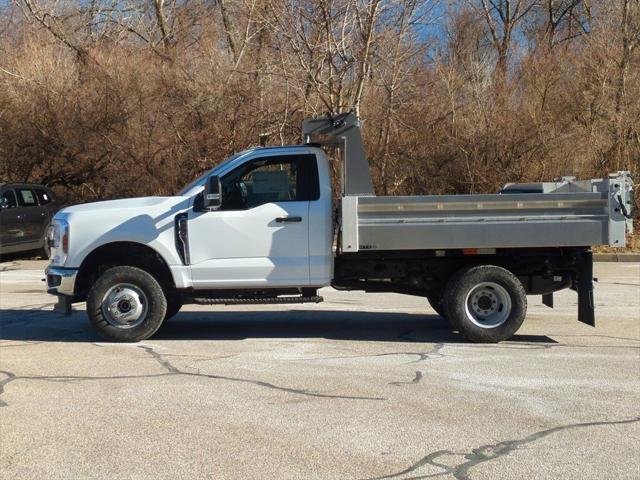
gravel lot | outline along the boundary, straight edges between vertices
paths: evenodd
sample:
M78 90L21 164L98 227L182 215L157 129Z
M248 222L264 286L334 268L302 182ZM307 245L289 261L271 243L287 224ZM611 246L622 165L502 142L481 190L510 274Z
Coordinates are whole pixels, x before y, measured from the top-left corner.
M556 295L556 309L545 308L538 297L529 297L529 316L513 341L495 345L470 345L451 333L423 299L393 294L323 291L325 302L319 305L228 307L188 306L153 338L143 343L123 345L102 342L89 328L82 304L66 317L51 311L55 298L44 294L42 261L0 262L0 477L4 479L94 478L107 479L401 479L430 478L485 479L545 478L640 479L640 263L597 263L597 328L576 322L576 294L569 291Z

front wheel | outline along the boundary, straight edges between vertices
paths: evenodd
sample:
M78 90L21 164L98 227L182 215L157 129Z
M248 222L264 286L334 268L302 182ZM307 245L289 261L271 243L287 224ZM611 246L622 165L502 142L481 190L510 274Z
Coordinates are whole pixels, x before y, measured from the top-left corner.
M448 318L452 325L470 341L485 343L493 343L509 339L513 336L523 323L527 309L526 293L519 279L506 269L495 266L484 265L471 267L457 273L449 282L445 299Z
M118 342L135 342L149 338L158 330L164 320L167 308L167 302L162 288L155 278L145 271L136 267L126 266L117 266L109 269L100 276L90 289L87 299L87 312L92 326L107 340Z
M183 304L182 300L178 297L174 295L167 295L166 297L167 303L167 307L165 316L164 320L165 322L172 318L179 313L180 309L182 308Z

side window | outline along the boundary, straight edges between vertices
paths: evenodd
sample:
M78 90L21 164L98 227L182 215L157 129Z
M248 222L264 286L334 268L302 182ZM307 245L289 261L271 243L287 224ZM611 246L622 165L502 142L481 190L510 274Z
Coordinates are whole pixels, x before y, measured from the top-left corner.
M241 179L247 192L246 207L250 208L267 203L289 201L297 200L297 191L298 171L296 162L286 163L266 163L246 173Z
M53 200L50 193L49 193L43 189L39 188L34 188L39 203L41 206L46 205L52 202Z
M232 210L253 208L267 203L280 202L317 200L319 196L319 189L316 156L311 154L304 155L291 155L259 158L241 166L228 174L222 179L223 197L223 209Z
M4 192L3 192L1 196L3 200L2 203L6 202L7 208L15 208L17 205L16 197L14 191L12 190L8 190Z
M18 205L25 207L30 207L37 206L38 204L36 197L33 190L25 188L20 188L16 190L18 199Z

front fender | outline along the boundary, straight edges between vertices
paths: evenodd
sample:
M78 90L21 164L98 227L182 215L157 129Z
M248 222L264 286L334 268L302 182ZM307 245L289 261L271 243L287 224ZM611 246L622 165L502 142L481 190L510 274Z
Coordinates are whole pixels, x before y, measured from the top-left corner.
M80 212L61 213L60 217L66 219L70 226L69 241L69 250L64 268L79 268L86 257L92 252L105 245L120 242L136 243L150 247L162 257L168 266L181 266L182 262L175 247L175 216L189 207L189 198L183 197L169 197L176 201L168 205L163 203L154 208L145 208L146 212L128 209L101 209L94 212L87 210Z

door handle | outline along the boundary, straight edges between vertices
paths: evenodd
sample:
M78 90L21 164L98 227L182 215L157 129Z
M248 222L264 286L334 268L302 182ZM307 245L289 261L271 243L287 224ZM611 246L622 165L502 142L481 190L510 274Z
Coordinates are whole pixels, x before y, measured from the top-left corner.
M302 217L298 216L290 216L288 217L278 217L274 220L278 223L287 223L300 222L302 221Z

